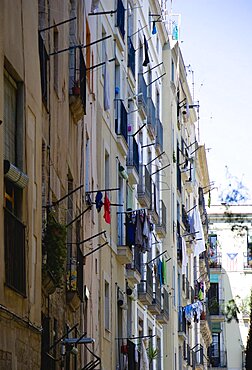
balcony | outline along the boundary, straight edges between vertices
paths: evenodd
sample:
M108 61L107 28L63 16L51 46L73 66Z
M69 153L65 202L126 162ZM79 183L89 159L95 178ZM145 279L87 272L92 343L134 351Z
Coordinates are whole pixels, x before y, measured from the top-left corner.
M151 268L147 265L146 264L146 269L143 273L143 278L138 286L138 298L140 301L141 302L146 305L150 305L152 303L153 297L153 281L152 272Z
M129 231L128 230L128 225L126 215L124 212L116 214L118 218L117 225L118 238L117 245L117 260L122 264L128 264L132 263L133 258L132 247L127 237Z
M156 317L157 321L162 324L167 324L169 320L169 294L166 289L163 289L163 292L161 296L161 311Z
M210 254L209 259L209 267L212 269L221 269L222 267L222 254L220 251L219 253L215 253L211 256Z
M138 196L138 200L142 207L146 207L149 208L151 203L151 177L149 172L147 166L141 165L139 167L139 182L137 188Z
M133 75L133 76L135 80L135 50L132 42L130 37L128 37L128 66L130 69Z
M133 261L130 263L126 265L126 273L127 279L130 283L135 284L139 284L141 280L141 262L142 264L141 254L139 250L139 248L135 247L132 248L133 256Z
M130 184L137 184L139 180L139 154L138 145L134 137L130 136L129 138L128 136L128 141L129 149L127 159L127 170Z
M153 299L151 304L148 307L149 313L150 311L153 315L157 315L161 313L161 290L160 285L156 282L154 285Z
M86 113L86 78L87 80L86 71L86 67L81 47L71 50L69 60L70 60L69 85L70 90L69 91L70 96L69 99L70 108L73 118L74 122L77 123Z
M198 370L204 369L204 350L202 345L200 344L198 344L191 349L192 365L193 369ZM205 358L207 364L207 357L206 359Z
M190 227L189 218L184 205L182 205L182 222L184 226L184 228L187 233L190 233Z
M83 279L83 255L81 250L78 245L74 245L68 244L68 253L69 259L67 265L67 303L69 304L73 311L76 311L79 307L82 300L83 302L83 290L84 286Z
M252 256L250 251L246 252L244 252L243 255L243 268L247 270L251 270L252 272Z
M216 298L211 298L210 300L209 298L208 305L209 314L211 317L211 321L225 321L225 317L224 313L225 307L225 301L223 300L219 300Z
M212 367L210 367L214 370L215 369L227 369L227 355L226 351L214 351L214 350L210 348L209 355L209 361Z
M156 118L156 139L155 146L158 153L159 155L163 150L163 126L159 118Z
M163 201L161 199L160 202L159 219L157 226L156 224L156 231L159 236L164 238L166 235L166 207Z
M25 296L26 292L26 267L25 234L25 227L23 223L13 214L8 210L4 208L4 240L5 262L5 272L6 284L10 287L15 290L19 293Z
M185 314L183 308L184 307L179 307L178 318L178 333L179 335L184 337L185 339L186 337L186 321Z
M156 110L155 106L151 97L148 97L147 100L147 128L150 136L152 140L154 140L156 136Z
M150 215L151 213L153 223L156 224L158 224L159 220L158 210L157 197L157 192L155 183L152 181L151 180L152 184L152 190L151 203L149 211Z
M146 117L147 113L147 85L144 78L142 73L139 73L138 76L138 101L139 113L141 113L144 119Z
M212 342L212 335L210 325L210 321L209 317L208 312L205 307L205 312L204 310L201 314L200 321L200 330L206 346L208 348Z
M124 40L125 32L125 11L122 0L117 0L117 4L116 21L116 26L118 27L122 40Z
M122 101L120 100L116 100L115 115L115 132L117 135L117 141L120 152L121 151L122 155L126 156L128 151L128 117L126 109Z

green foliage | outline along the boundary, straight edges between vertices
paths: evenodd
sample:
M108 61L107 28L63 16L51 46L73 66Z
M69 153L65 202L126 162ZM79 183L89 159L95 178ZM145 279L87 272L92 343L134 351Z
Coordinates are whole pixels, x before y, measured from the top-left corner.
M229 300L226 306L225 313L226 318L227 322L228 323L232 323L230 322L234 319L238 324L239 321L237 315L240 312L236 303L234 299L230 299L232 300Z
M56 286L60 288L62 277L65 271L65 266L67 253L66 242L66 235L67 231L65 225L59 223L55 218L53 212L49 212L45 231L44 240L44 245L46 256L46 267L51 273L55 281Z
M252 291L251 289L250 302L250 324L247 341L246 352L246 365L245 363L246 370L250 370L251 369L252 359Z
M147 354L150 361L150 363L155 359L157 359L159 355L159 349L157 348L155 348L151 346L147 348Z

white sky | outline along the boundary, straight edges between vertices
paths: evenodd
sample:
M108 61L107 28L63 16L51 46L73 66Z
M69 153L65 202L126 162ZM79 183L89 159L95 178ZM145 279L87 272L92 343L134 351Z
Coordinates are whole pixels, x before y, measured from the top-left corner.
M231 174L239 178L252 195L252 142L252 17L252 0L172 0L172 12L181 14L181 32L180 36L182 53L186 67L189 63L194 72L195 88L195 100L199 100L200 106L200 142L206 144L206 148L211 148L207 155L211 181L215 181L215 186L227 186L229 182L226 178L226 165ZM212 193L213 198L218 197L215 189Z

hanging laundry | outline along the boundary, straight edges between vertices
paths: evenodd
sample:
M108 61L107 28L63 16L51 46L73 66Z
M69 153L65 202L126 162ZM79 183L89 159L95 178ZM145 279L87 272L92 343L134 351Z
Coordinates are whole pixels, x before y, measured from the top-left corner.
M205 239L203 230L202 223L199 212L198 208L196 207L193 211L193 215L194 229L197 234L195 235L197 240L196 243L194 250L194 256L198 256L206 249L205 244Z
M153 23L152 33L154 36L157 32L156 23L154 20Z
M167 263L163 257L162 259L162 279L164 284L167 284Z
M110 202L108 197L106 193L105 192L104 205L104 216L103 216L105 220L105 222L109 224L111 223L110 208Z
M103 201L102 200L103 196L102 192L98 191L95 198L96 208L98 212L100 212L103 205Z
M157 267L158 276L160 284L161 287L163 284L163 280L162 267L162 263L161 259L159 259Z
M140 247L142 250L143 246L143 218L141 214L141 211L137 211L136 214L136 223L135 240L135 245Z
M146 209L144 212L143 235L144 247L145 252L146 251L151 251L151 247L152 237L151 227L148 215Z
M92 0L91 7L91 13L93 13L97 12L97 11L99 7L100 0Z
M198 322L200 319L201 314L203 310L203 305L201 301L197 301L192 304L190 304L184 307L185 316L187 321L191 323L192 320L194 320Z
M128 212L130 213L126 213L126 244L129 246L131 246L135 244L135 240L136 224L136 212Z
M144 60L142 65L146 67L150 62L149 56L148 53L148 43L146 38L144 34L144 54L145 52Z
M198 294L198 298L201 302L204 298L204 296L202 290L200 289Z
M104 109L105 111L109 109L110 109L110 78L108 68L108 62L107 53L105 56L105 60L104 77Z

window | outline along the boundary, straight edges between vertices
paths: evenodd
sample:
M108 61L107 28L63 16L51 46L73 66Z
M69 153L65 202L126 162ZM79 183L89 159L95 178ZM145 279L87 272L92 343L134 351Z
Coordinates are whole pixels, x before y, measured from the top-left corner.
M39 33L39 48L40 68L41 86L42 100L46 107L47 103L48 95L48 74L47 63L49 59L47 51L45 46L44 41L41 35L41 33Z
M110 330L110 302L109 293L110 295L109 288L109 284L105 279L104 294L104 326L106 330Z
M16 165L17 159L17 145L16 147L17 134L17 84L11 76L5 71L4 76L4 158L8 160L13 164Z
M122 37L122 39L124 39L125 33L125 11L124 6L122 0L117 0L117 9L116 26L118 27Z
M25 296L26 290L25 246L25 227L21 221L22 215L22 188L15 183L5 177L4 184L4 236L5 258L5 281L7 285L21 294ZM23 108L22 99L23 95L22 84L14 80L5 69L4 74L4 155L5 163L11 164L15 166L17 170L21 172L17 167L22 168L23 147ZM7 176L8 170L5 170L5 176Z

